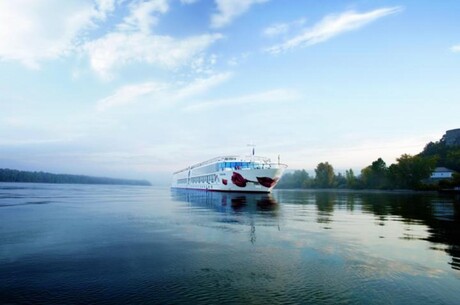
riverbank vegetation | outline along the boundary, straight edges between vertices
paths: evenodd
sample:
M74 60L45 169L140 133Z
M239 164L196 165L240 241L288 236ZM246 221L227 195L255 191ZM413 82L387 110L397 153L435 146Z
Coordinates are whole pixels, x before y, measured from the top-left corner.
M431 142L427 144L422 152L414 156L406 154L397 159L397 162L388 166L384 160L379 158L363 169L358 175L351 169L345 171L345 173L335 173L333 166L327 162L322 162L318 164L315 170L315 176L311 177L306 170L297 170L291 173L286 173L278 184L278 188L337 188L360 189L378 189L382 190L397 189L432 190L460 186L460 146L449 146L442 140L436 142ZM452 179L440 180L429 179L431 175L436 167L445 167L455 171Z
M145 180L139 180L121 179L101 177L96 177L80 175L55 174L44 172L38 172L22 171L11 169L0 169L0 182L18 182L41 183L58 183L81 184L101 184L124 185L141 185L148 186L152 184Z

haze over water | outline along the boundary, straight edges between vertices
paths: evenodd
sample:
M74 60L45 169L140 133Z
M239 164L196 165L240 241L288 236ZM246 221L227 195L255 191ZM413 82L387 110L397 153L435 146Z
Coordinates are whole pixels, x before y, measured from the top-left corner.
M422 194L371 193L299 191L276 191L271 195L232 194L203 192L172 192L167 188L110 186L25 184L2 183L0 187L0 299L2 303L147 303L176 304L180 303L327 304L456 304L460 295L459 232L459 198Z

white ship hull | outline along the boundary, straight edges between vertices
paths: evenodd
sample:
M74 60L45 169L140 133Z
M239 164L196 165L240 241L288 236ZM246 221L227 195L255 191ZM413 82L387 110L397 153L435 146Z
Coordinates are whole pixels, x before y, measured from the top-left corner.
M250 157L229 156L216 158L190 167L174 173L171 187L178 189L189 189L213 191L233 192L252 192L269 193L277 184L287 166L283 164L270 163L268 159L250 156Z

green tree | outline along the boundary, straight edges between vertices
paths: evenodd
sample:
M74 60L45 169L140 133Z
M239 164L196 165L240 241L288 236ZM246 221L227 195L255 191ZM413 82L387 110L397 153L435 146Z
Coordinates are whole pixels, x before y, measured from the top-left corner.
M346 178L342 173L338 173L334 178L334 187L339 188L346 188L347 186L347 182Z
M407 154L403 154L400 158L397 159L397 164L392 164L389 169L389 175L393 186L400 188L406 188L415 189L420 188L423 179L429 178L434 169L436 165L436 157L430 157L412 156Z
M454 187L460 187L460 173L455 173L454 172L453 177L452 183Z
M315 178L315 186L319 187L320 188L329 188L333 186L334 180L334 171L332 165L331 165L327 162L324 163L322 162L317 165L317 167L315 170L316 177Z
M361 171L361 179L363 184L365 188L379 189L383 189L388 187L388 169L385 162L380 158L379 158L369 166L365 168Z
M352 169L348 169L350 170L346 170L345 175L346 183L348 188L355 188L358 186L358 182L356 177Z
M447 146L443 140L436 142L431 142L426 145L424 149L418 156L425 157L436 157L436 166L441 167L446 167L453 170L460 172L460 146Z
M444 164L447 168L460 172L460 148L453 148L448 151L446 155L446 159Z
M312 179L310 178L308 173L304 170L297 170L292 173L287 173L282 176L281 180L278 185L278 188L295 188L293 189L302 188L306 188L311 187L312 181Z
M121 179L101 177L95 177L79 175L55 174L48 173L44 172L34 172L22 171L10 169L0 169L0 182L23 182L46 183L65 183L88 184L104 184L147 185L151 185L149 181L143 180L135 180Z
M440 159L444 159L447 153L448 149L448 148L443 140L435 142L431 142L426 145L423 150L419 155L423 157L427 157L436 156L440 157Z
M295 171L293 176L296 183L296 187L299 188L305 188L309 186L309 182L310 178L308 173L304 170L297 170L299 171Z

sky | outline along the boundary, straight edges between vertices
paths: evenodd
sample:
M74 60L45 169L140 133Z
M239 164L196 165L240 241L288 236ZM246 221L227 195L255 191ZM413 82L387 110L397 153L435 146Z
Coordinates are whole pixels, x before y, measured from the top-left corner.
M1 0L0 5L0 168L145 179L157 184L169 183L173 171L221 155L250 154L254 144L256 154L286 163L290 169L314 169L319 162L329 162L337 172L352 168L357 172L380 157L389 165L403 154L418 154L428 142L439 140L447 129L460 128L460 1L406 1L226 0Z

